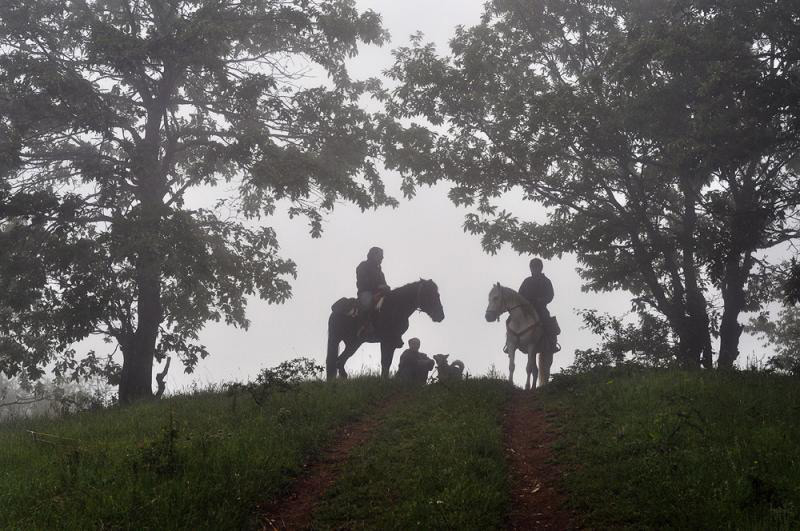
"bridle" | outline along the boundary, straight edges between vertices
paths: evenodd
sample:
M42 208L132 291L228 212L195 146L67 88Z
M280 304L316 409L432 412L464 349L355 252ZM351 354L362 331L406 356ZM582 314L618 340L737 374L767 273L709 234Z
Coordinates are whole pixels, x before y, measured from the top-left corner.
M521 303L515 306L508 308L505 307L505 298L504 294L506 289L498 284L497 286L500 292L500 309L497 313L497 317L496 321L499 320L500 315L506 312L510 312L515 309L516 309L525 305L525 303Z
M529 305L529 303L523 302L508 308L505 307L505 287L498 285L500 292L500 307L502 311L498 312L497 320L499 321L499 318L502 313L509 312L521 307ZM519 340L523 335L541 323L541 320L537 320L517 333L506 326L507 331L513 335Z
M416 297L415 306L417 312L428 313L422 307L422 296L424 284L429 281L422 279L418 283L419 285L417 291Z
M505 299L504 295L506 289L501 286L500 285L501 299L501 307L503 307L503 312L509 312L509 313L515 309L525 306L527 303L523 302L509 308L505 308Z

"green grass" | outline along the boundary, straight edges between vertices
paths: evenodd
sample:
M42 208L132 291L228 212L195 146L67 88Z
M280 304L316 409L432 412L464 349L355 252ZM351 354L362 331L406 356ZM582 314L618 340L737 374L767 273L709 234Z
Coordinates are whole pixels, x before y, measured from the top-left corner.
M393 391L394 387L371 377L330 385L319 382L302 383L299 390L271 396L261 408L245 393L235 398L224 394L207 393L76 415L60 420L31 421L0 425L0 529L235 529L250 526L255 505L283 491L310 455L329 443L334 428L363 414ZM27 430L57 435L46 442L35 440Z
M737 373L617 370L557 379L543 394L547 408L557 411L563 437L556 454L566 470L566 486L574 504L590 527L729 529L800 529L800 382L793 378L751 373Z
M448 385L433 385L420 389L406 401L396 405L366 445L355 450L342 475L324 497L315 514L314 529L360 528L373 529L492 529L504 527L509 501L509 490L502 438L502 409L509 397L509 387L496 380L470 380Z
M297 391L271 395L261 407L250 396L206 393L70 416L64 419L0 424L0 529L235 529L253 527L256 506L284 492L311 456L330 444L336 428L371 411L390 396L397 399L364 446L356 448L343 472L318 504L313 520L316 528L441 529L492 529L506 526L510 500L508 473L503 451L502 414L511 390L497 380L473 380L451 385L433 385L407 392L388 382L365 378L331 384L303 383ZM750 373L647 371L624 369L558 378L546 388L535 392L561 432L555 455L565 474L565 488L584 525L594 528L725 529L800 529L800 381L791 378ZM29 431L56 435L34 438Z

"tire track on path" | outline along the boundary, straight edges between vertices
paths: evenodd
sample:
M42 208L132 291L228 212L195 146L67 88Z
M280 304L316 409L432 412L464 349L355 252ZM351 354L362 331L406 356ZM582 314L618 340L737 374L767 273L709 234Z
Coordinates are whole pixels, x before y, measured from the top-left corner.
M506 456L511 477L512 496L511 509L509 516L509 528L517 530L531 530L535 529L554 530L577 529L575 514L566 508L566 497L561 488L561 473L553 461L552 445L558 436L549 424L545 414L534 392L515 389L506 412L504 426L505 430Z
M288 493L277 499L265 503L257 508L258 530L297 530L310 528L314 509L324 494L335 482L354 449L368 442L377 428L386 416L408 397L408 393L399 393L390 397L375 409L359 419L340 428L331 445L308 463L304 472L293 482Z

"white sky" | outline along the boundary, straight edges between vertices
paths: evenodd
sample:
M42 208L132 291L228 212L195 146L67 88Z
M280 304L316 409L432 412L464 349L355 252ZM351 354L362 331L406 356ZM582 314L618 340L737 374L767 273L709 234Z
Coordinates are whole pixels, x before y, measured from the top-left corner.
M456 209L446 196L447 185L429 189L422 189L413 201L402 200L399 208L363 213L351 205L341 205L327 218L323 238L312 240L303 219L289 220L283 213L263 221L277 229L282 256L293 259L298 265L298 278L293 283L293 299L282 305L272 306L254 298L247 309L252 325L247 332L211 322L200 336L212 355L199 363L194 375L183 374L181 364L174 364L168 377L168 390L175 391L195 381L200 384L252 378L258 370L294 357L308 356L324 365L328 318L331 304L341 296L355 296L355 268L372 245L381 246L385 253L383 268L389 285L395 287L423 278L431 278L438 283L446 319L437 325L421 312L414 315L405 338L420 337L423 353L450 353L450 360L461 359L471 374L484 374L493 363L503 374L508 368L507 356L503 353L504 323L487 323L484 318L488 292L495 281L516 289L528 273L529 256L520 256L506 248L493 257L483 253L478 238L462 232L464 209ZM378 11L393 40L383 48L367 47L350 65L352 78L376 77L391 64L391 49L408 44L410 34L422 30L427 41L435 42L440 53L449 51L447 43L456 25L478 24L484 0L358 0L359 8ZM573 362L574 349L591 347L597 339L583 329L574 309L593 308L618 314L629 311L629 296L625 293L583 293L572 255L545 261L545 272L553 282L556 296L549 308L560 319L562 351L555 356L553 373ZM379 345L364 345L348 363L350 373L363 369L380 370ZM534 204L507 199L516 214L528 218L544 215ZM526 356L517 353L515 383L524 383ZM384 171L384 178L391 193L400 198L398 176ZM392 366L396 370L400 349Z

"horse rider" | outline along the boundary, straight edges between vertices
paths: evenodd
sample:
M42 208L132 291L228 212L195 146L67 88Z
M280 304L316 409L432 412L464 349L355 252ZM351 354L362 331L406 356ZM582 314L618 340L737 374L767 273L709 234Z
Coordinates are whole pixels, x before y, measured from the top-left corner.
M518 293L526 299L533 306L544 325L547 338L551 347L555 348L556 344L556 338L552 329L550 315L547 305L554 299L554 292L552 284L550 280L543 272L543 263L541 259L537 258L532 258L529 263L531 275L524 280L519 288Z
M363 316L363 334L368 337L374 333L372 321L372 312L376 294L383 291L389 291L381 266L384 257L382 248L376 247L372 247L368 252L366 260L361 262L356 268L357 286L357 296L359 304L359 308Z

